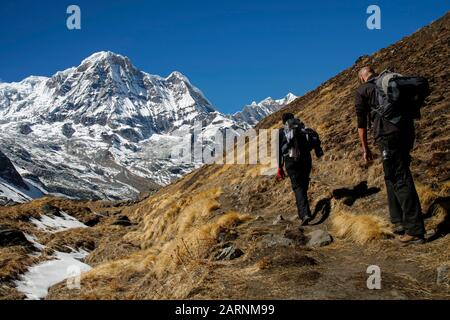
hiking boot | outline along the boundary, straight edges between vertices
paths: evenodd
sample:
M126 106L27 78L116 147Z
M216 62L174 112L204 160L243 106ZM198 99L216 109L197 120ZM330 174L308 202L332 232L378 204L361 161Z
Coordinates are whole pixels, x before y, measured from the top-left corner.
M396 223L395 225L394 223L393 233L397 235L403 235L405 234L405 230L404 226L400 223Z
M405 235L399 237L398 239L400 242L401 243L405 245L416 244L421 244L425 243L425 240L423 236L413 236L405 234Z
M305 226L309 224L309 223L312 219L312 217L310 216L306 216L302 219L301 220L301 226Z

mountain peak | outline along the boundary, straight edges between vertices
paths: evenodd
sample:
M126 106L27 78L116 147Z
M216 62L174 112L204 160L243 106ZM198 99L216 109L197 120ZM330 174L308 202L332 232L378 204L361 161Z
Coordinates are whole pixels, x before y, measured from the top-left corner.
M282 103L287 105L288 104L289 104L294 101L294 100L298 98L297 96L290 92L283 98L283 99L278 100L283 102Z
M81 62L81 64L83 64L87 62L95 62L109 60L113 58L124 60L129 60L128 57L123 56L110 51L100 51L92 54Z

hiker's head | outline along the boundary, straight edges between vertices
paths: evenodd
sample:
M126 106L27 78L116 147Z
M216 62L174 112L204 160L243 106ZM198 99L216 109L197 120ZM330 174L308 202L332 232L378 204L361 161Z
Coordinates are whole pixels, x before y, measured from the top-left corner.
M360 83L366 83L369 79L371 76L375 75L375 72L373 68L369 66L365 66L359 71L358 76Z
M283 113L282 116L282 120L284 125L288 120L293 119L294 119L294 115L291 113Z

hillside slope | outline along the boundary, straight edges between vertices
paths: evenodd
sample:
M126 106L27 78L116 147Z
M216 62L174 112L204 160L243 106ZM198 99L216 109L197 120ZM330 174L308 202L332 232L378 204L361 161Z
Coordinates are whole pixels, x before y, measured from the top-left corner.
M449 70L450 13L442 18L399 42L372 55L359 58L354 65L258 124L257 128L277 128L282 111L291 111L321 134L326 155L320 160L314 160L310 196L315 217L312 226L300 229L289 181L276 182L273 176L260 175L260 165L210 165L202 167L138 203L116 207L114 212L128 217L134 223L116 233L104 231L106 220L78 232L78 237L98 235L86 262L94 269L82 275L81 290L68 290L63 283L52 287L47 299L170 299L177 298L200 299L346 299L450 299L449 285L436 284L436 268L450 263L449 208L450 204L449 159L450 142L448 81ZM423 118L417 122L418 136L412 168L416 179L426 219L429 241L421 246L402 247L393 239L388 221L382 170L379 159L369 167L362 163L353 104L353 93L357 85L357 71L367 63L379 70L390 67L401 73L424 75L430 79L433 91L423 111ZM315 230L327 230L335 240L329 245L320 248L307 246L308 234ZM382 290L367 290L367 267L371 265L379 265L382 273ZM15 209L26 215L26 207L0 210L0 218L4 219ZM46 244L46 239L39 239L40 243Z

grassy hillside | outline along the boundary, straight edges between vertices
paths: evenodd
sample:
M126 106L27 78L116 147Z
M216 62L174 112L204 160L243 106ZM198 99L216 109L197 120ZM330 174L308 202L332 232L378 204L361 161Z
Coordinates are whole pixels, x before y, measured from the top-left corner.
M450 263L449 208L450 187L449 174L449 69L450 14L395 44L372 55L359 58L354 65L258 124L258 128L279 128L281 112L291 111L321 134L326 155L320 160L314 160L310 196L315 217L313 226L300 229L289 181L277 182L273 176L259 175L261 165L206 165L139 203L115 207L120 214L128 216L136 225L128 228L104 230L107 220L79 233L79 237L100 230L87 262L95 268L83 275L81 291L68 290L63 284L52 287L48 299L101 299L162 299L185 298L233 299L255 298L298 299L337 298L372 299L450 298L449 286L436 284L436 267ZM363 164L357 134L353 98L358 70L367 63L379 70L389 67L401 73L422 75L429 78L433 92L423 110L423 118L417 122L418 137L412 167L418 186L430 241L422 246L403 247L393 239L388 219L382 168L378 158L371 167ZM334 240L330 245L318 248L305 246L309 232L319 229L328 231ZM367 267L374 264L381 267L383 280L381 290L370 291L366 288ZM0 211L0 220L6 217L5 211Z

